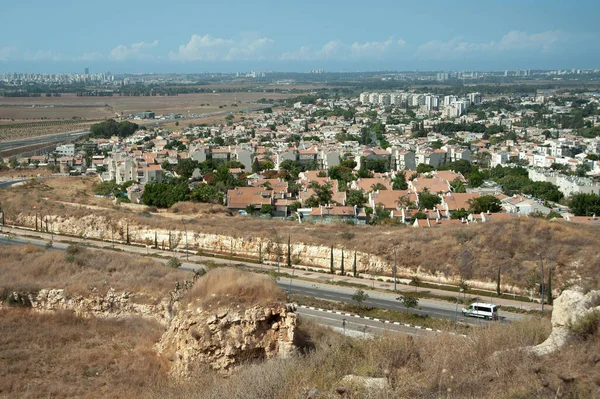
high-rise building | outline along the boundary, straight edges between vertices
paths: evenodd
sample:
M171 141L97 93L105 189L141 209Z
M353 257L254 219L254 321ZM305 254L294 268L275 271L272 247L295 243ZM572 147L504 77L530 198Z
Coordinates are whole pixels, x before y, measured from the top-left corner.
M482 97L480 93L470 93L469 95L468 93L468 98L471 104L476 105L482 104L481 103Z
M89 75L89 68L85 68L85 75Z

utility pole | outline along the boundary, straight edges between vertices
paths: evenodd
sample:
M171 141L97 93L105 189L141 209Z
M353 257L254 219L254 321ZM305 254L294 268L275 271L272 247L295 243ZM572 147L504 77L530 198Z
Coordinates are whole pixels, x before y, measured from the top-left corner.
M456 330L457 317L458 311L458 304L460 296L460 293L463 292L463 289L461 288L458 293L457 295L457 299L456 303L454 319L454 330Z

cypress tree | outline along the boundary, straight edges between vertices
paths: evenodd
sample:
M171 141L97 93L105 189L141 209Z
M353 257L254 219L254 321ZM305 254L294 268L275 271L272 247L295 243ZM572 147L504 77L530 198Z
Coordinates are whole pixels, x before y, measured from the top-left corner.
M345 273L344 272L344 253L342 249L341 261L341 265L340 270L341 270L341 274L343 277Z
M169 251L173 250L172 249L172 236L170 230L169 232Z
M262 242L263 241L259 242L259 252L258 259L260 264L262 264Z
M354 258L352 268L352 272L354 277L355 277L359 276L357 274L356 250L355 250L354 254Z
M550 305L554 304L553 303L552 286L552 269L550 266L549 271L549 273L547 287L546 286L547 294L547 303Z
M154 246L157 250L158 249L157 234L157 233L155 230L155 235Z
M501 294L501 268L499 267L498 266L497 284L497 295L500 296Z
M333 249L333 245L331 246L330 259L330 273L333 274L334 274L334 260Z
M35 226L35 230L37 233L38 229L38 216L36 212Z
M292 266L291 259L291 248L290 235L288 235L287 252L287 266L290 267Z
M126 229L126 244L129 245L130 243L130 239L128 223L127 222Z

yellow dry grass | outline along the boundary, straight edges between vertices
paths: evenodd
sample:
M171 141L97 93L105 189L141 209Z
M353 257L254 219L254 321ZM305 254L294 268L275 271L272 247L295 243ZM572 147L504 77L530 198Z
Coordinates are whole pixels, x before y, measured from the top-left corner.
M112 288L119 292L126 291L140 294L133 299L147 298L161 299L174 289L176 282L191 278L190 272L171 268L148 258L107 251L99 251L81 247L72 247L68 252L57 250L40 248L32 245L24 246L0 246L0 259L2 259L2 277L0 281L0 293L4 293L4 297L11 292L35 292L41 289L65 289L66 294L79 295L103 294Z
M204 308L238 305L249 307L282 303L285 299L285 295L272 279L263 276L250 273L231 268L218 268L209 271L206 275L199 279L188 293L187 293L183 300L188 303L197 303Z
M156 381L166 382L166 364L153 352L153 346L163 332L163 328L157 323L142 319L133 318L124 320L91 318L81 319L69 313L40 314L26 309L2 309L0 313L0 398L125 398L142 397Z

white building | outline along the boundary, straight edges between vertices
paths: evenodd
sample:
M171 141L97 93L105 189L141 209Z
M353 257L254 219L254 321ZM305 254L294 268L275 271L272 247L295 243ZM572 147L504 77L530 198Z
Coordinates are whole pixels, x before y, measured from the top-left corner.
M66 144L64 145L58 146L55 151L59 156L66 156L71 157L75 155L75 145L73 144Z

